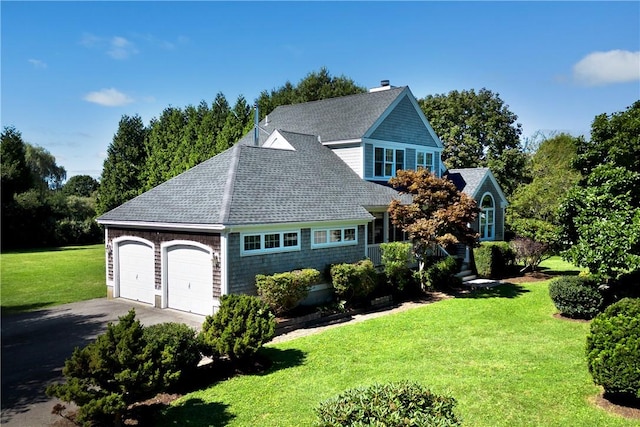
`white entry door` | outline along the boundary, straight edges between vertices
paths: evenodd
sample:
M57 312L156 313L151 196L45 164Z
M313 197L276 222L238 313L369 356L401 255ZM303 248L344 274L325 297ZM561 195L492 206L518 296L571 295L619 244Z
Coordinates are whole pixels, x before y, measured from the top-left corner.
M209 251L196 246L184 245L178 245L167 248L166 252L167 304L169 308L205 315L212 314L213 296L213 270L212 257Z
M134 300L150 304L154 304L155 284L154 251L151 246L139 241L125 241L118 244L118 265L119 295L120 297Z

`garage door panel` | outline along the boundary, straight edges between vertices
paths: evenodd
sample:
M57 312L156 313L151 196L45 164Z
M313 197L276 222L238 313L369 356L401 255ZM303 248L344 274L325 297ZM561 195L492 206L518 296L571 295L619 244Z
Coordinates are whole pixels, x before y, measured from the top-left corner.
M141 242L133 241L119 243L118 251L120 297L134 300L151 304L154 302L155 284L154 252L152 247Z
M212 262L210 252L199 247L186 245L178 245L167 250L167 289L168 307L200 314L211 314L213 280L212 275Z

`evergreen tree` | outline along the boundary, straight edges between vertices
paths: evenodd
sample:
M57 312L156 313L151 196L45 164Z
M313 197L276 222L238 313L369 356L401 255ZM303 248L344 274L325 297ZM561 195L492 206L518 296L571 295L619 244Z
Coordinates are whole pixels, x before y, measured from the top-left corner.
M101 214L114 208L140 194L143 186L141 173L145 164L146 155L145 148L145 140L147 131L140 116L136 115L131 117L124 115L120 120L118 129L107 151L107 157L104 162L98 193L97 212Z

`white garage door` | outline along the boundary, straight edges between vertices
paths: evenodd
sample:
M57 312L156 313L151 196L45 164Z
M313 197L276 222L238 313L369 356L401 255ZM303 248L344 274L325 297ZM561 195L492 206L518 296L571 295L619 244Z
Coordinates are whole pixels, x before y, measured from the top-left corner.
M212 258L208 251L198 247L186 245L176 245L167 249L167 301L168 307L184 311L205 315L212 314L212 291L213 287Z
M152 247L141 242L135 241L126 241L120 243L118 247L119 285L119 297L135 300L146 303L154 304L155 283L154 252Z

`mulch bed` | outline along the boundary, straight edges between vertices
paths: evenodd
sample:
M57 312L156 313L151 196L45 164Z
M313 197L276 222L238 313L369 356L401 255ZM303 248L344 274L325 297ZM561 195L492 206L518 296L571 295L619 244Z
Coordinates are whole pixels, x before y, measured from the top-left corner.
M628 419L635 419L640 420L640 400L634 403L629 406L622 405L613 402L609 400L601 393L595 397L594 402L595 405L607 411L608 412L613 413Z

